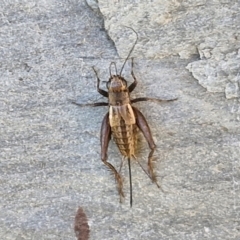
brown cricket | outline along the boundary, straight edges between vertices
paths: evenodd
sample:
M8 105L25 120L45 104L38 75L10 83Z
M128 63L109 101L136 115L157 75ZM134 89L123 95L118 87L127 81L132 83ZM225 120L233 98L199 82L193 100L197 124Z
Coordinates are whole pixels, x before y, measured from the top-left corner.
M154 183L159 187L156 176L153 170L153 166L152 159L156 146L152 137L151 131L145 118L141 112L136 108L131 105L134 103L144 101L153 101L162 102L175 101L176 99L165 100L153 98L142 97L140 98L130 99L130 93L134 90L137 85L137 80L133 72L133 57L131 64L131 74L134 80L128 87L127 82L121 75L122 71L134 48L138 40L138 34L134 29L130 28L136 33L136 40L127 57L124 62L119 74L118 74L115 62L111 63L109 68L110 72L110 77L107 83L108 92L99 88L100 80L96 71L93 66L93 69L97 78L97 91L102 95L108 99L108 103L104 102L100 102L89 104L80 104L76 102L71 102L80 106L91 106L95 107L100 106L109 106L109 111L105 116L102 122L100 142L101 142L101 158L103 162L114 174L117 183L117 187L120 198L120 203L123 197L124 199L123 185L123 181L120 174L122 163L119 172L115 168L112 164L107 161L107 154L108 146L111 136L115 142L122 156L128 160L130 189L130 204L132 207L132 189L131 168L130 161L132 157L136 160L135 153L136 128L140 129L148 143L150 150L148 157L148 171L146 171L142 168L152 181ZM115 67L116 75L112 75L111 70L112 63Z

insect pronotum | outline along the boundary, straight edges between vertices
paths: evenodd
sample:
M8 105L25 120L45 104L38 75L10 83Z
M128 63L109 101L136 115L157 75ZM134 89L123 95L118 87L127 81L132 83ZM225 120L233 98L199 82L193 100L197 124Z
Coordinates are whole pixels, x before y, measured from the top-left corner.
M127 81L121 76L123 69L133 50L138 40L138 34L134 29L130 28L136 35L136 40L127 57L124 62L119 74L117 72L116 63L112 62L109 67L110 77L107 83L108 92L100 88L100 80L94 66L93 69L97 78L97 91L102 95L108 99L108 103L104 102L100 102L89 104L80 104L76 102L71 102L80 106L91 106L95 107L100 106L109 106L109 111L105 116L102 122L100 142L101 142L101 158L103 162L113 173L116 179L118 192L120 196L120 203L123 197L124 199L123 185L123 181L120 174L121 166L119 172L115 168L112 164L107 161L107 154L108 146L111 136L115 142L122 156L128 160L130 189L130 204L132 207L132 187L131 168L130 161L132 157L136 159L135 155L136 145L135 147L136 128L140 129L148 143L150 150L148 157L148 172L143 169L152 181L154 183L159 187L156 176L153 170L152 158L156 147L150 129L146 120L142 113L136 108L131 105L134 103L144 101L148 101L167 102L177 100L175 99L165 100L153 98L142 97L140 98L130 99L130 93L134 90L137 85L137 80L133 71L133 57L131 64L131 74L134 80L128 87L127 85ZM116 75L112 75L111 70L112 64L115 67Z

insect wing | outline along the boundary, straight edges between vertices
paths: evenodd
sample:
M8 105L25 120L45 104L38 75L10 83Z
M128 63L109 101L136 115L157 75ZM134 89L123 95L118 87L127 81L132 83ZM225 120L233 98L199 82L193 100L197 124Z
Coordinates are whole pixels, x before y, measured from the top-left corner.
M127 105L115 106L110 106L109 113L110 126L113 127L122 125L120 123L121 119L123 119L124 120L126 125L132 125L136 123L136 121L134 113L132 108L130 104L125 104Z

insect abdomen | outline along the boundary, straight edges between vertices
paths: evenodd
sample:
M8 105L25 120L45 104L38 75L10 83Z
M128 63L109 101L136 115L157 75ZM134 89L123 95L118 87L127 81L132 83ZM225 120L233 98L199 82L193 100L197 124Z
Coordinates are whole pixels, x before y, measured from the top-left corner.
M135 152L134 153L135 148L135 144L134 146L135 141L134 137L135 135L134 133L136 125L134 124L129 125L125 124L124 118L123 120L121 117L120 124L120 125L111 128L113 136L113 138L117 145L120 151L123 156L128 157L134 156Z
M116 106L112 106L111 104L109 111L109 121L111 128L113 136L113 138L117 145L120 151L123 156L130 157L134 155L134 138L135 134L134 133L136 125L135 126L136 121L134 113L131 105L129 103L124 105Z

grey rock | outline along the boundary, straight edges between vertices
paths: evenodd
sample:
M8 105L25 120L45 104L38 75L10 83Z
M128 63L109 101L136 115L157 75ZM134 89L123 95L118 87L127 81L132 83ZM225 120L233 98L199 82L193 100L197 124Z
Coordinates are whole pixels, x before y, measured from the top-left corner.
M199 82L202 86L206 88L210 92L226 92L226 98L228 99L239 96L238 91L238 83L240 68L240 56L237 51L230 52L225 54L222 47L218 48L218 47L212 49L206 48L202 45L199 51L200 51L202 60L192 62L188 64L187 68ZM237 84L231 84L231 82L235 82Z
M228 99L235 98L239 97L239 87L238 83L227 83L225 90L226 98Z
M96 13L100 12L99 11L99 8L97 0L86 0L86 2L91 9Z
M235 49L237 46L230 45L233 39L237 42L240 27L238 23L240 19L239 12L239 1L217 1L213 0L207 1L203 0L199 1L153 1L149 2L141 1L117 1L99 0L99 8L105 18L105 27L108 31L110 37L112 38L121 57L126 56L125 42L127 37L132 33L127 33L123 26L124 25L133 27L139 33L140 37L138 44L139 47L135 53L138 57L143 56L150 58L160 58L172 55L176 55L180 52L186 49L191 49L193 56L196 52L196 47L202 44L208 38L212 48L223 41L228 41L229 45L226 49Z
M119 54L122 58L126 57L129 50L134 41L134 36L129 29L125 30L123 26L129 26L135 29L139 34L139 40L133 55L139 58L145 58L157 59L166 57L179 55L181 59L192 59L198 55L200 60L195 60L190 63L187 68L199 82L204 87L211 92L224 92L230 75L235 77L239 70L239 58L236 54L240 47L239 34L240 36L240 16L239 12L240 6L240 2L236 0L217 1L213 0L207 1L203 0L197 1L153 1L149 2L141 1L117 1L99 0L99 4L100 10L105 18L105 27L108 31L109 36L113 39ZM225 76L222 75L222 71L226 72ZM236 55L230 57L229 54Z
M234 28L238 31L238 1L151 1L147 6L145 1L98 1L103 15L93 10L83 1L73 0L51 1L38 1L30 0L12 1L0 1L0 20L0 112L0 239L9 240L76 240L73 228L75 215L78 207L82 207L88 218L91 239L146 239L153 240L220 239L239 240L240 164L239 160L240 150L240 114L239 99L225 99L225 89L228 96L236 96L238 83L238 42L228 34ZM105 89L109 74L110 62L115 61L119 70L135 39L135 33L119 24L131 25L139 34L139 41L134 52L134 72L138 80L138 86L131 95L133 98L147 96L165 99L178 98L176 102L158 104L147 102L134 104L146 117L158 148L154 154L156 174L163 191L154 185L136 161L132 160L133 194L133 208L129 207L129 190L128 169L125 161L121 173L124 178L125 201L120 205L114 178L101 161L99 143L101 122L108 109L102 108L79 107L70 103L69 99L74 99L81 103L107 101L96 92L96 77L92 69L94 65L101 80L101 87ZM199 62L202 69L199 73L193 69L206 82L208 73L212 78L211 89L221 93L209 93L192 76L185 67L190 63ZM137 160L147 169L148 144L140 133ZM122 159L114 142L109 143L108 160L118 169ZM131 74L131 65L128 61L122 75L129 83L133 81ZM229 42L219 41L224 34L229 35ZM104 19L107 28L114 42L107 36L103 23ZM215 78L223 79L223 84L217 84ZM214 68L206 71L206 66ZM226 25L226 31L220 30ZM121 59L116 50L121 54Z

